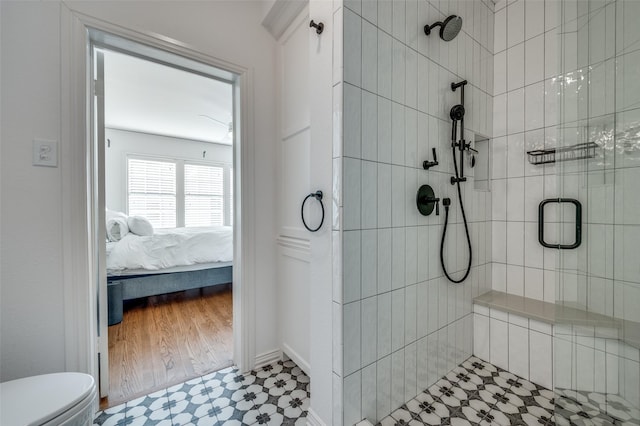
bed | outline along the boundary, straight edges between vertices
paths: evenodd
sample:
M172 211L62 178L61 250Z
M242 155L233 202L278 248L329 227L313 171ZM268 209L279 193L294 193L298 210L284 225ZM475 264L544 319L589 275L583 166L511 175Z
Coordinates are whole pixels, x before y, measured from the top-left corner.
M113 325L122 321L123 309L123 302L127 300L216 285L232 283L233 232L231 227L192 227L190 228L160 229L150 236L140 236L129 233L118 242L107 242L108 325Z

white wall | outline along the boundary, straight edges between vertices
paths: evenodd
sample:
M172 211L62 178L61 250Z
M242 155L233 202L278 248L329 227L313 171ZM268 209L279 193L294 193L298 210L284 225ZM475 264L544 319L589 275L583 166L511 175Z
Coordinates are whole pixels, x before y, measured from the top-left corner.
M105 182L106 206L111 210L126 212L126 161L128 155L146 155L202 162L224 163L231 164L233 160L232 146L157 135L124 130L107 128L105 132L108 143L105 149Z
M293 22L279 40L278 63L280 106L279 110L278 165L279 170L278 207L278 271L279 299L281 303L279 327L284 352L308 374L310 369L310 332L309 311L310 301L309 294L311 253L309 240L311 235L303 226L300 214L300 204L306 195L314 190L310 185L310 147L311 131L310 127L309 68L309 42L308 11L306 8ZM317 206L308 203L313 210L307 206L307 220L309 220L309 211L317 210Z
M474 304L474 355L501 368L548 389L553 389L553 325L513 314L496 309Z
M520 0L509 2L503 0L495 6L495 74L493 170L493 289L550 302L564 304L637 323L640 318L637 307L639 298L638 234L638 190L634 184L640 177L638 139L635 134L640 118L640 89L636 75L640 60L638 20L640 4L634 1L594 3L553 0ZM554 338L556 387L619 394L635 406L640 406L640 367L638 351L614 339L605 345L590 329L590 341L583 339L582 330L571 333L561 329ZM542 199L559 197L576 198L583 206L582 245L574 250L543 249L537 240L537 206ZM567 146L589 141L598 145L594 159L535 166L527 161L526 150ZM547 242L562 238L566 244L573 240L573 210L547 207L549 220L545 231ZM608 353L610 345L615 348L615 354Z
M310 424L332 424L332 414L337 411L332 399L332 325L330 319L332 300L332 272L330 207L333 199L332 141L333 59L334 47L343 41L333 19L334 3L321 0L310 0L308 6L295 17L291 16L300 5L279 1L269 16L278 15L279 25L270 19L265 20L265 24L280 44L278 59L280 100L279 117L279 145L278 240L278 270L279 298L282 302L280 330L284 352L298 362L302 368L311 367L312 391L308 417ZM323 226L316 232L312 233L303 228L300 216L300 203L307 194L318 189L323 190L326 215ZM307 203L305 217L314 225L320 220L320 209L316 200ZM325 24L324 31L320 36L308 28L309 18ZM283 33L279 38L278 27Z
M637 259L640 246L640 193L636 184L640 179L640 138L637 131L640 121L640 86L637 75L640 64L640 2L619 0L588 6L580 2L562 1L563 10L558 23L558 41L562 55L559 91L562 101L558 105L562 120L558 135L558 146L568 146L584 142L593 142L597 145L595 158L557 164L559 194L566 197L578 199L583 205L583 244L575 250L561 250L558 260L557 302L624 320L624 333L619 342L607 342L606 353L597 338L595 345L585 343L578 332L570 333L564 330L553 343L564 356L571 348L578 357L556 356L556 372L574 371L574 375L563 374L559 387L581 390L591 390L608 394L617 393L636 408L640 406L640 354L630 336L637 335L640 328L640 264ZM573 230L572 210L567 209L559 215L567 230ZM615 353L608 353L610 346L615 348ZM602 361L606 357L606 370Z
M332 340L338 337L333 334L332 320L332 284L333 274L331 212L336 191L332 186L334 173L332 156L333 144L333 101L343 102L334 97L333 84L333 69L337 65L333 55L342 42L341 25L337 25L334 16L334 7L339 1L311 0L309 6L309 17L325 24L325 31L319 36L312 30L309 38L310 84L311 150L310 184L312 188L321 188L325 195L324 199L326 212L325 223L322 229L311 236L310 293L312 303L310 311L311 331L310 347L312 387L311 400L309 416L319 418L325 424L331 424L332 414L336 409L333 405Z
M1 131L2 173L2 233L0 239L2 245L1 272L0 381L32 374L64 370L64 344L61 225L61 177L60 168L31 167L31 140L35 137L59 140L60 128L60 4L55 2L18 4L11 2L1 2L2 64L2 127ZM59 162L64 163L63 152Z
M204 53L253 70L253 124L255 131L255 181L246 183L255 186L255 205L261 207L255 223L256 276L259 280L256 290L256 354L277 350L274 255L275 219L274 195L275 189L274 149L275 145L274 82L274 42L260 25L262 14L261 4L257 1L173 2L132 1L128 2L22 2L2 1L2 35L2 146L1 189L2 205L1 314L0 381L33 374L74 369L73 363L65 366L64 287L62 217L62 173L72 155L61 148L58 168L37 168L31 166L31 140L36 137L59 140L62 130L69 123L63 123L61 117L70 115L69 94L61 92L61 83L67 76L61 74L61 67L68 66L69 58L62 56L61 24L70 9L122 27L172 40Z
M538 241L537 224L538 205L543 198L558 197L555 164L536 166L529 164L525 151L555 147L558 119L557 107L559 91L555 77L559 74L558 65L557 28L558 0L519 0L509 3L503 1L496 4L494 47L494 117L492 154L493 234L493 289L549 302L556 302L555 275L557 250L542 247ZM554 241L554 230L552 222L545 229L547 241ZM553 221L549 207L549 222Z

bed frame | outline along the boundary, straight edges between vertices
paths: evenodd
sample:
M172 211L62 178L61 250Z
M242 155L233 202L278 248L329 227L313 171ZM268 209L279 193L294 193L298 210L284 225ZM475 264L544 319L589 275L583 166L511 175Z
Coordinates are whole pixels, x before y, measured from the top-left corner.
M123 301L138 298L151 296L223 284L232 283L232 265L188 271L124 276L114 276L108 277L108 325L113 325L121 322L123 315Z

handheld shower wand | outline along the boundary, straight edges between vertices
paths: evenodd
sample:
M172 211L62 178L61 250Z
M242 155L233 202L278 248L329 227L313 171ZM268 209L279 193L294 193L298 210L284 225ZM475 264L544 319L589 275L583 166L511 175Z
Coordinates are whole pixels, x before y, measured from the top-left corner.
M458 83L452 83L451 87L454 92L457 88L461 88L461 104L454 106L449 113L452 120L452 132L451 143L455 175L451 177L451 184L457 186L457 193L464 224L469 252L468 262L466 271L464 275L461 279L457 280L451 277L446 268L444 260L444 247L449 215L450 199L447 198L443 200L443 205L445 209L445 222L441 241L440 254L441 265L445 275L451 282L460 283L464 281L468 276L470 272L472 263L472 248L469 230L462 198L460 183L467 181L463 175L464 153L465 149L470 149L470 144L466 144L464 137L464 117L465 113L464 102L464 87L468 82L464 80ZM456 156L456 146L459 150L460 154L460 170L458 167ZM460 122L460 139L457 139L458 135L458 122Z

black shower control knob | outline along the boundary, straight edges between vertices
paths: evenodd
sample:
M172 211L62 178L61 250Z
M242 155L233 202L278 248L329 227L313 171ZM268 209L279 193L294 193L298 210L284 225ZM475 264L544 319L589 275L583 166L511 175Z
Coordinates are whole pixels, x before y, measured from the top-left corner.
M436 147L432 148L433 156L434 161L423 161L423 169L427 170L432 167L439 165L436 154Z

